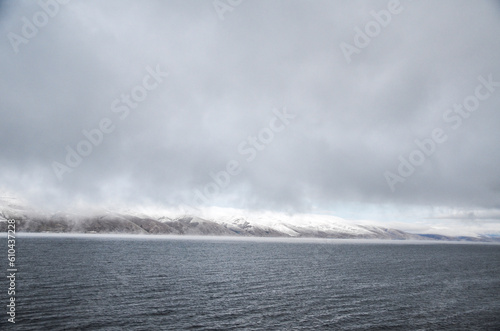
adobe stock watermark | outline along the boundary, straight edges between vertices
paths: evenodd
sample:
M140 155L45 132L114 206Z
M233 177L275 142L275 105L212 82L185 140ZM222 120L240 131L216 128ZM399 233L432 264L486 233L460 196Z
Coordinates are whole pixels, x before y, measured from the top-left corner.
M68 145L66 147L66 155L64 163L53 161L52 168L57 178L62 182L64 173L70 173L83 163L84 158L89 156L93 152L94 148L102 144L106 134L112 133L116 127L112 119L108 117L103 117L95 128L81 131L84 138L79 141L74 148ZM155 70L150 67L146 67L147 74L142 78L142 83L133 87L128 94L124 93L112 102L110 108L112 112L118 114L120 120L124 120L129 116L131 109L136 109L147 97L149 92L154 90L163 82L164 78L168 76L168 72L162 72L160 65L156 65Z
M272 110L274 116L269 120L268 125L259 130L257 135L249 136L238 144L237 149L238 154L245 158L246 163L252 163L257 157L258 153L266 149L274 140L276 135L284 131L290 124L297 114L288 113L285 107L281 110L275 109ZM232 177L236 176L243 171L240 161L233 159L226 162L225 168L215 173L210 171L209 175L212 180L205 185L202 189L195 189L192 203L187 205L192 209L198 209L194 206L202 204L208 204L210 200L220 193L220 191L228 187L231 181Z
M231 12L243 2L245 0L214 0L212 3L215 10L220 20L224 20L226 14Z
M371 43L372 39L380 35L382 28L385 28L392 22L393 16L398 15L403 12L404 8L401 4L399 0L390 0L387 4L387 10L383 9L377 12L374 10L370 11L370 14L374 19L366 23L363 29L362 29L357 26L354 27L353 45L346 42L341 42L339 46L348 64L352 62L351 57L355 54L360 54L362 49L366 48Z
M391 191L395 192L397 183L404 183L411 175L415 173L417 167L421 166L424 162L436 152L438 145L443 143L448 140L448 136L443 128L437 127L431 131L430 137L422 140L416 139L414 142L417 147L409 153L407 159L401 155L398 157L399 163L397 167L397 173L389 171L384 171L384 177ZM443 122L451 124L451 129L456 130L462 126L463 120L470 117L472 113L478 109L481 101L487 100L500 86L500 82L493 80L492 73L486 78L479 76L477 78L480 83L474 88L474 93L464 98L462 103L454 104L452 109L446 110L443 115Z
M22 25L19 33L10 32L6 35L11 45L13 50L16 54L19 53L19 46L22 44L28 44L29 41L37 36L39 31L49 23L50 18L54 18L60 11L60 5L65 5L71 1L69 0L38 0L37 2L41 10L34 13L31 19L24 16L21 19Z

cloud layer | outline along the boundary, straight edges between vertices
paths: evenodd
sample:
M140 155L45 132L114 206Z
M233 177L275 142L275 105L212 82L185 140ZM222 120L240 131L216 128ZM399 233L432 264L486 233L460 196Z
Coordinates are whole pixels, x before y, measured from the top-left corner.
M474 95L481 77L500 83L500 38L500 7L496 1L400 1L397 14L384 18L382 10L388 11L395 1L306 2L302 1L245 1L222 12L212 1L88 1L54 5L44 8L34 2L3 2L0 7L0 117L0 188L46 205L62 205L82 201L90 203L153 203L167 206L204 204L250 208L307 211L315 208L332 210L345 203L351 203L491 210L500 208L500 87L496 86L473 111L455 112L454 107ZM447 139L436 145L421 164L415 152L413 173L403 177L397 168L419 147L415 141L426 142L438 128ZM70 149L78 152L79 142L91 140L83 134L99 128L104 118L112 129L94 137L99 144L81 144L80 151L92 150L73 168L65 160ZM346 57L340 45L347 43L358 50ZM159 81L146 77L156 70L167 74ZM391 189L386 177L387 172L399 177ZM38 31L25 39L31 23ZM275 114L291 113L288 123ZM228 163L232 163L234 174L228 172Z

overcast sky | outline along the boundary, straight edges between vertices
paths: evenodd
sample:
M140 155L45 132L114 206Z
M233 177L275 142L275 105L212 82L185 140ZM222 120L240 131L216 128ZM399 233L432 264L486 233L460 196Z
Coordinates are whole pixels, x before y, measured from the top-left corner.
M400 221L399 216L414 214L407 219L432 218L500 224L500 3L496 1L385 1L203 1L113 1L107 0L51 5L44 9L35 1L0 1L0 189L39 204L58 208L78 202L101 204L209 205L307 212L329 212L340 217ZM95 134L88 139L83 131ZM220 174L216 181L210 174Z

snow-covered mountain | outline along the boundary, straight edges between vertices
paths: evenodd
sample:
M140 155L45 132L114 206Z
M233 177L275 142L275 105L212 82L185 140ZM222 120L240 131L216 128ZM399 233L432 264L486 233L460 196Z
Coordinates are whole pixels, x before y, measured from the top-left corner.
M355 224L338 217L329 215L311 214L289 214L276 212L264 211L264 212L222 208L209 208L201 211L201 217L207 220L221 225L237 233L243 232L246 233L268 231L273 231L289 237L323 237L346 238L373 238L396 239L420 239L420 236L411 234L396 230L379 227L369 227Z
M16 219L16 230L22 232L90 233L170 234L185 235L282 237L350 238L367 239L458 240L490 241L490 238L483 237L473 238L420 235L408 233L400 230L376 226L359 225L335 216L315 214L290 214L266 211L249 211L226 208L209 208L188 212L184 211L152 210L128 210L114 211L99 209L90 211L88 210L70 213L64 212L47 213L28 208L22 201L9 197L0 197L0 231L6 231L8 219Z

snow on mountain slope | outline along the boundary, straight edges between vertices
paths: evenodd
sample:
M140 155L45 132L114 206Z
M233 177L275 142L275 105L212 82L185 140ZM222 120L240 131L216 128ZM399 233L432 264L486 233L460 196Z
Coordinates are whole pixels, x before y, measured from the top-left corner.
M353 224L341 218L329 215L309 214L299 214L289 215L285 213L273 212L266 211L264 212L239 210L240 209L222 208L213 207L202 210L199 216L213 222L229 226L234 225L238 226L255 227L262 229L271 229L285 234L291 236L298 236L310 233L339 234L343 234L347 236L371 236L373 232L363 227Z
M10 195L0 194L0 221L4 221L11 218L20 218L24 217L24 218L37 216L41 214L32 209L28 207L26 202L20 199Z
M425 235L413 234L393 228L387 228L374 223L359 221L359 224L335 216L319 214L289 214L281 212L257 211L215 207L192 210L188 212L184 209L165 209L161 207L150 208L129 206L125 208L111 209L83 206L65 211L51 212L35 209L21 199L6 195L0 195L0 231L6 232L8 219L16 219L16 230L23 232L110 233L174 234L182 235L238 236L344 238L436 240L499 241L496 237L479 235L475 237L434 236L431 232Z

